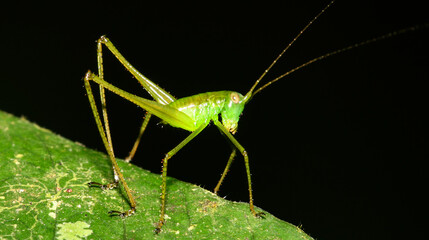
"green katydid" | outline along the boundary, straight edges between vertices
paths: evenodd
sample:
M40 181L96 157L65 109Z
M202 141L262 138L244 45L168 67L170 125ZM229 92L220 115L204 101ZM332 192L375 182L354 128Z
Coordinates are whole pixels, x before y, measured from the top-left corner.
M154 232L159 233L165 221L166 189L168 160L212 122L231 143L234 147L219 181L214 190L217 193L238 150L243 156L247 175L249 194L249 207L252 214L256 217L261 217L263 213L255 211L253 201L252 188L248 155L245 149L233 136L237 129L239 118L246 104L251 100L254 95L273 83L281 79L295 71L315 62L338 53L346 51L353 48L416 29L416 27L406 29L391 33L352 45L313 59L285 73L256 89L258 84L273 66L289 48L302 34L334 1L332 1L304 27L302 31L295 37L268 67L245 95L232 91L221 91L204 93L177 99L148 79L135 69L122 55L108 38L102 36L97 42L98 75L88 71L84 78L86 90L95 120L103 142L113 166L114 182L105 185L91 181L88 186L98 186L104 189L111 189L117 187L120 182L123 186L130 202L130 209L124 212L112 211L108 213L124 217L128 217L136 212L136 202L116 162L110 132L106 107L105 89L110 91L141 107L147 112L139 133L131 152L126 160L130 161L136 150L142 135L152 115L156 116L163 120L163 123L190 131L190 135L168 152L163 160L161 191L161 213ZM114 86L104 80L102 50L103 44L139 82L155 101L142 98L129 93ZM98 83L102 109L103 122L97 108L90 84L90 81ZM220 114L222 121L218 121Z

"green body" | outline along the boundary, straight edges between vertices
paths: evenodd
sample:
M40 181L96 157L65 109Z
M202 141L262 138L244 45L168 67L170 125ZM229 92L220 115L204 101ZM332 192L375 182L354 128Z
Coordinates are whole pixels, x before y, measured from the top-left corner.
M208 92L178 99L175 101L168 104L168 106L172 107L185 114L192 119L195 129L185 129L190 131L194 131L202 125L207 125L212 119L218 119L219 114L221 115L222 123L228 130L230 132L235 133L238 125L239 118L244 108L245 102L243 101L244 97L239 93L231 91L219 91L215 92ZM180 124L176 124L173 122L169 122L170 126L184 128Z
M249 204L251 213L255 216L260 216L264 213L257 213L254 208L248 156L245 150L232 135L237 131L238 121L246 103L250 100L254 87L244 96L237 92L231 91L222 91L202 93L187 97L176 99L166 91L158 86L136 70L119 52L108 39L103 36L98 40L98 76L88 71L84 79L88 97L100 134L113 166L115 181L106 185L90 181L89 186L98 186L104 189L111 189L117 187L119 183L123 184L129 200L131 208L127 211L113 211L109 213L123 217L127 217L135 213L137 205L116 162L110 131L106 107L105 89L110 91L139 106L147 112L137 139L130 154L126 159L130 160L134 154L143 133L151 116L154 115L162 119L163 123L190 131L190 135L167 153L163 161L161 191L161 214L155 232L159 233L165 221L167 173L168 160L197 135L211 122L224 134L234 147L231 154L226 167L214 191L216 194L225 177L234 158L237 150L242 154L245 162L249 191ZM105 45L126 68L139 82L143 87L155 100L150 100L133 95L105 81L103 75L102 45ZM97 83L100 89L103 121L100 116L91 88L90 81ZM218 122L221 115L222 123Z

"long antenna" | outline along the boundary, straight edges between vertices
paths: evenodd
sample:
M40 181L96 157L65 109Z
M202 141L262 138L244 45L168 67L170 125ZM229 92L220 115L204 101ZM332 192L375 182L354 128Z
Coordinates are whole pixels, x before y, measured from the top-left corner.
M295 37L283 50L277 57L263 73L254 84L246 95L245 96L243 101L248 102L254 94L252 94L253 91L259 83L270 70L282 56L307 29L316 20L336 1L332 0L329 4L312 19ZM259 88L258 91L260 91Z
M270 85L292 73L313 63L334 55L368 44L381 40L406 33L411 31L415 31L422 28L427 28L429 27L429 23L425 23L427 24L419 25L402 29L379 36L368 40L353 44L348 46L328 53L318 57L312 59L294 68L272 80L261 87L254 92L252 96L253 96L264 89Z

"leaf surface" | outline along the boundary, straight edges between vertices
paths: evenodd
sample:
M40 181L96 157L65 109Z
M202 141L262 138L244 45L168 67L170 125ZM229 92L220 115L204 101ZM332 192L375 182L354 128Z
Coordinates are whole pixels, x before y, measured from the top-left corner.
M312 239L300 229L267 213L264 220L252 216L246 203L239 203L225 200L206 190L195 185L168 178L167 187L167 198L166 221L161 233L157 236L153 232L160 210L160 175L152 173L123 161L118 162L137 202L137 214L124 219L107 215L110 210L125 210L130 207L122 189L116 189L103 191L97 188L87 188L88 181L109 182L113 177L110 163L105 154L86 148L82 145L63 138L26 120L0 111L0 239Z

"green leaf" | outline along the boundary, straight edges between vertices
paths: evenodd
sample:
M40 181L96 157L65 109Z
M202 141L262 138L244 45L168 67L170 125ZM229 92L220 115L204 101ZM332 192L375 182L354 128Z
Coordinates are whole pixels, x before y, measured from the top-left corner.
M108 182L112 180L113 176L110 163L105 154L88 149L81 144L70 141L25 120L0 111L0 239L182 239L312 239L300 229L267 213L264 220L251 216L247 203L229 202L200 187L169 178L167 184L168 191L167 196L166 222L160 234L156 236L153 231L160 212L160 175L154 174L123 161L118 162L137 201L137 214L124 219L107 215L110 210L127 210L129 206L123 190L117 189L104 191L98 188L88 188L87 181Z

